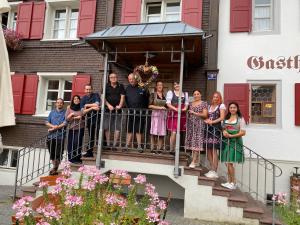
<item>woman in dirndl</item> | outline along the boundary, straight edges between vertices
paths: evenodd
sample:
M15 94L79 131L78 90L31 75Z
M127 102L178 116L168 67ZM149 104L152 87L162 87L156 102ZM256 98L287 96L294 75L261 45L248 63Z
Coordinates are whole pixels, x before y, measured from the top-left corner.
M222 102L222 96L220 92L214 92L211 102L211 103L208 108L208 118L204 121L207 125L205 127L205 131L204 148L206 148L207 153L207 157L210 164L210 168L209 172L205 174L206 177L213 178L218 178L217 170L218 168L218 152L220 149L221 141L221 137L222 127L221 122L224 120L226 111L226 107Z
M225 118L223 126L224 130L223 131L224 140L223 141L223 149L221 153L221 161L226 163L227 168L228 172L228 182L220 184L224 187L231 189L236 189L237 185L236 184L235 172L234 163L243 163L244 161L243 143L242 136L246 135L245 126L245 122L240 111L238 103L232 101L228 106L228 112Z
M162 149L163 141L163 139L166 134L166 99L163 92L163 82L159 81L156 82L155 92L150 95L149 108L152 109L151 120L151 126L150 130L151 138L151 153L156 153L160 154Z
M186 132L186 112L188 108L189 102L188 92L183 92L179 98L179 93L180 86L179 82L174 82L174 89L172 92L171 90L167 92L166 100L167 106L169 110L167 118L167 128L169 132L170 130L170 154L174 154L176 139L177 126L178 114L178 108L180 107L181 108L180 127L180 131L184 132L185 130ZM180 97L181 99L181 105L179 107L179 99Z

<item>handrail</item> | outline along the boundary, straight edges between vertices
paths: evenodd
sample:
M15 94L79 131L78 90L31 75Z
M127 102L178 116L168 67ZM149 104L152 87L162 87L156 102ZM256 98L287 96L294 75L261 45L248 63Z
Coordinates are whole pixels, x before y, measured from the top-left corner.
M119 136L117 140L117 147L123 150L136 149L136 146L147 152L148 148L153 149L152 137L149 137L149 132L151 125L151 120L155 114L153 110L145 109L123 109L117 112L105 111L104 118L107 128L110 133L119 127ZM237 172L238 181L242 190L255 195L256 199L266 200L266 195L269 191L275 194L275 179L282 175L282 169L278 166L246 146L242 145L243 152L246 154L242 164L234 164L238 167ZM18 152L16 176L15 183L15 193L18 186L25 184L42 175L50 170L51 163L46 150L46 143L49 139L49 135L44 135L32 144L19 150ZM175 149L167 138L168 136L158 136L153 138L157 140L156 148L160 151L172 153ZM208 125L204 127L207 136L209 134L215 138L221 137L221 145L226 143L228 140L223 138L222 132L219 128ZM142 143L136 142L133 139L128 142L125 137L129 132L136 133L135 129L140 129L142 126L141 133ZM99 121L100 113L93 113L95 114L85 116L85 121L81 120L74 124L75 127L80 125L86 127L88 121L93 120ZM96 139L92 141L84 136L84 140L81 148L90 148L92 143L93 147ZM74 127L70 127L62 130L61 135L66 137L66 144L68 141L68 137ZM162 114L165 120L170 117L175 118L172 111L164 110ZM179 148L186 153L191 153L182 143ZM203 146L207 156L209 150L207 144ZM134 127L132 131L129 127L130 120ZM78 148L74 148L72 152L78 152ZM223 173L222 165L218 167ZM50 140L57 138L55 134ZM71 158L72 159L78 155L74 154ZM265 178L262 183L258 180ZM97 138L98 132L94 132ZM268 177L270 171L272 176ZM268 182L272 180L272 185ZM185 117L189 118L188 113ZM67 154L62 157L66 158ZM96 126L100 124L96 122ZM65 149L65 145L61 148ZM98 131L97 126L95 131ZM160 139L160 145L158 142Z

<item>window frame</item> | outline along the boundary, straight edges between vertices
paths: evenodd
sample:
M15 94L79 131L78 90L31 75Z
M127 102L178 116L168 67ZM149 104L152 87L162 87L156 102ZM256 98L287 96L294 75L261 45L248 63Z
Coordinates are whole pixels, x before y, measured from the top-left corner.
M7 24L7 28L12 30L16 31L17 23L17 19L15 22L15 27L13 27L14 17L14 13L18 13L18 5L24 2L22 1L18 1L16 2L9 2L9 4L11 8L8 13Z
M77 75L77 72L61 72L50 73L38 72L37 74L39 77L39 81L37 98L36 105L36 114L33 116L46 117L47 117L50 112L50 110L46 110L47 103L48 85L49 80L60 80L59 84L58 95L59 98L64 96L66 90L64 90L65 81L67 80L72 81L73 77ZM68 92L72 93L72 89L67 91Z
M42 40L40 41L51 41L72 40L79 40L79 39L76 34L75 39L74 37L70 38L71 18L72 10L76 9L77 11L78 9L77 25L79 21L79 0L58 1L54 0L46 0L46 8L45 19L44 34L45 34ZM55 14L56 10L66 10L66 18L65 31L64 38L54 38L54 26ZM77 28L78 30L78 25Z
M179 20L176 21L182 21L182 0L146 0L142 0L142 3L141 22L148 23L153 23L151 22L147 22L148 14L148 4L155 3L160 4L161 6L161 8L160 21L157 22L166 22L166 9L167 3L178 3L178 1L180 5L179 12ZM171 22L170 20L169 22Z
M249 112L250 118L249 123L249 127L262 128L281 128L282 126L282 81L280 80L246 80L249 85ZM252 85L274 85L275 87L276 94L275 99L276 109L276 116L275 114L276 119L276 123L272 124L264 123L253 123L252 120Z
M252 29L251 34L258 35L272 34L276 34L280 33L280 8L281 10L280 4L280 0L270 0L271 10L270 21L272 28L269 30L254 30L254 22L256 18L255 17L255 9L256 7L255 0L252 0ZM265 5L261 5L258 7L262 7Z
M3 149L8 149L9 151L8 158L8 162L12 163L11 162L12 158L13 153L12 155L13 150L14 152L18 152L22 147L10 146L5 146L4 144ZM16 167L6 166L0 165L0 169L5 169L16 170Z

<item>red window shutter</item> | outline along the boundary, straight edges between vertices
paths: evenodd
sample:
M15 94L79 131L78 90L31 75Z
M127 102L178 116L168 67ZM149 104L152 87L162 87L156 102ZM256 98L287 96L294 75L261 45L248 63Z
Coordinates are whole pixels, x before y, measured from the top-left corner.
M11 75L12 85L13 94L14 104L14 109L15 113L21 113L22 100L24 84L24 74L16 74L12 76Z
M140 23L141 21L141 0L123 0L122 3L122 8L121 23L123 24L136 23Z
M86 74L82 74L73 77L72 88L72 96L77 95L81 96L85 95L84 89L85 91L85 85L90 84L91 80L91 76Z
M20 3L18 6L18 13L16 30L21 36L22 34L22 38L27 39L30 37L31 21L32 16L33 2L29 2L27 3Z
M201 28L202 22L202 0L183 0L182 3L182 21L185 23L190 25L194 27Z
M33 6L32 17L31 28L30 35L30 39L42 39L43 37L44 22L45 16L46 3L44 2L35 2Z
M25 75L25 82L23 94L23 100L21 110L21 114L33 115L35 113L36 107L36 101L38 85L38 76L36 75Z
M230 32L250 32L252 28L252 0L231 0L230 9Z
M296 83L295 86L295 124L296 126L300 126L300 83Z
M79 16L78 20L77 35L79 37L85 37L85 36L94 32L94 28L96 13L96 0L80 0Z
M247 124L248 122L249 124L249 84L245 83L239 83L235 84L224 84L224 97L225 103L227 108L228 106L228 104L233 101L238 103L239 104L240 110Z

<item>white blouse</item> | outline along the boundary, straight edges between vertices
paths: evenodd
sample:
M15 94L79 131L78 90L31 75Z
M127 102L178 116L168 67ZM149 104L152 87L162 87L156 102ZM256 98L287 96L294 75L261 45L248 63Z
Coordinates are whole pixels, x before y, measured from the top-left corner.
M167 104L171 104L172 98L173 98L173 94L174 92L170 90L170 91L167 92L166 98L166 102ZM185 99L184 105L185 103L185 105L189 105L189 99L188 94L187 92L183 92L182 95L182 97L186 98Z
M244 119L245 118L240 118L239 124L240 128L240 130L245 130L246 128L246 123ZM225 120L225 123L230 124L234 124L238 121L237 120L231 121L229 123L229 120Z
M209 106L209 112L215 112L216 111L218 107L215 107L213 110L211 105L209 105ZM222 103L219 107L220 110L226 110L226 108L225 104Z

